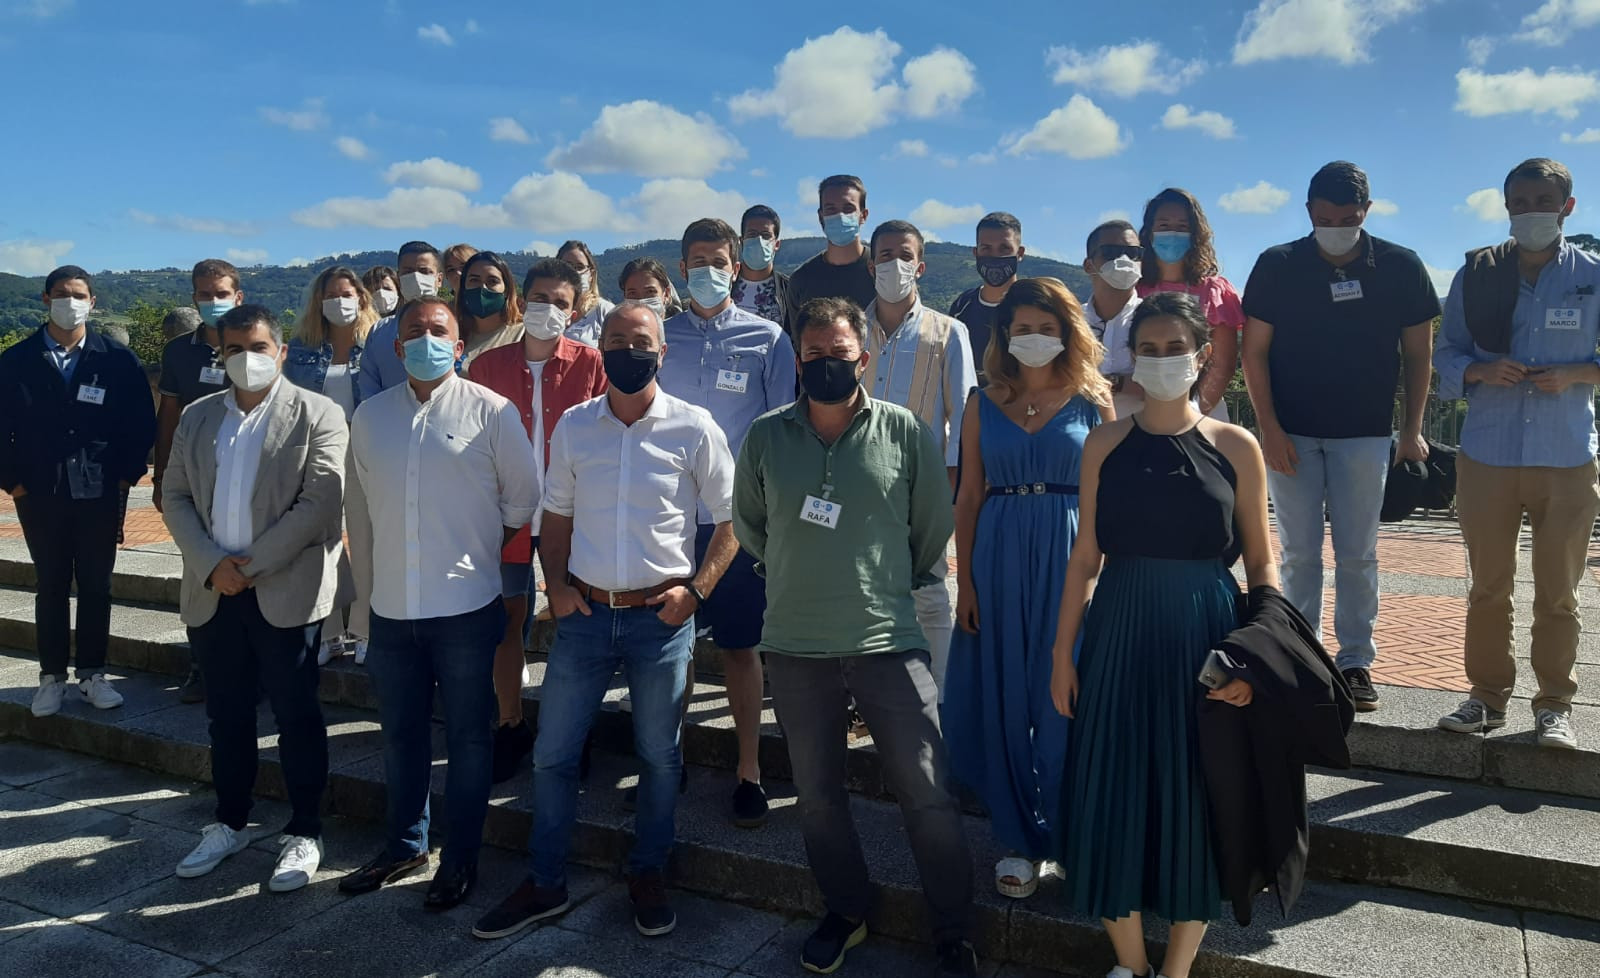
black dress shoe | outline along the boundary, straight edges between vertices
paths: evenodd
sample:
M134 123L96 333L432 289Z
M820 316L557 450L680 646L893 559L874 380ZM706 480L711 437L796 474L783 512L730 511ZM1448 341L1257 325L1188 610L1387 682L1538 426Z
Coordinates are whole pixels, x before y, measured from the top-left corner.
M349 894L361 894L375 891L384 885L397 881L411 875L428 864L428 856L424 854L403 860L393 861L385 855L381 855L366 865L340 880L339 891Z
M516 724L496 726L494 733L491 782L499 785L513 778L522 767L534 747L535 735L524 719Z
M196 704L205 702L205 685L203 676L197 668L192 668L179 690L180 704Z
M431 911L445 911L460 905L470 892L476 880L476 866L441 866L429 885L424 901L424 909Z

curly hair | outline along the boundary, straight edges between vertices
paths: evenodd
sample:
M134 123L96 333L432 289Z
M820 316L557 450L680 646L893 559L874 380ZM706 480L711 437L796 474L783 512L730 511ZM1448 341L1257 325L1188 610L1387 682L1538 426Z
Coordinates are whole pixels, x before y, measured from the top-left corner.
M1139 234L1140 241L1145 250L1142 284L1155 285L1161 280L1160 268L1154 253L1154 226L1156 214L1163 205L1170 203L1181 204L1186 210L1190 225L1191 247L1184 260L1184 275L1186 284L1197 285L1203 280L1219 273L1211 228L1197 199L1188 191L1177 188L1166 188L1156 195L1146 205Z
M1054 316L1060 324L1064 351L1057 356L1052 365L1056 378L1069 391L1102 406L1111 404L1110 385L1098 369L1105 355L1105 348L1093 335L1079 301L1063 282L1054 278L1019 279L1010 289L996 310L995 331L984 357L984 368L989 388L997 390L1001 404L1013 402L1021 390L1021 365L1009 351L1010 327L1017 309L1024 307L1041 310Z

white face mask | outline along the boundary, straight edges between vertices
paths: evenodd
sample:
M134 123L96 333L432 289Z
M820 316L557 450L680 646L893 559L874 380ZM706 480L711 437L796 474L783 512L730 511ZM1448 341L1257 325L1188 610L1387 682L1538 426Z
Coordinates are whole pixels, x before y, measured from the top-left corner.
M58 328L72 332L86 323L93 304L91 299L68 298L55 298L51 300L49 313L50 319Z
M1360 243L1361 229L1359 225L1355 227L1314 227L1314 237L1319 247L1328 255L1338 257L1347 254Z
M533 302L528 305L525 311L523 320L526 334L537 340L550 340L560 336L569 323L569 315L567 311L558 308L548 303Z
M323 299L322 306L322 314L326 320L336 326L352 326L359 318L360 305L359 297L331 297Z
M236 388L251 393L262 391L271 385L278 375L278 357L252 351L244 351L228 358L225 364L226 373Z
M579 272L580 283L580 287L579 291L580 295L588 292L592 281L591 273L587 271Z
M436 295L438 290L438 275L431 273L426 274L414 272L401 275L400 286L401 296L408 302L424 296Z
M1142 277L1142 267L1139 262L1129 256L1119 256L1109 261L1103 262L1097 274L1112 288L1121 291L1132 289Z
M897 259L877 263L875 267L875 285L878 296L887 302L896 303L904 300L911 294L915 286L917 275L917 263Z
M1560 237L1562 216L1559 212L1531 212L1511 216L1511 233L1519 248L1531 251L1542 251L1547 249Z
M1008 346L1009 352L1021 363L1026 366L1037 368L1049 365L1065 348L1061 338L1042 334L1024 334L1011 337Z
M664 299L657 297L650 297L639 300L644 304L651 309L664 321L666 317L666 305Z
M1147 398L1158 401L1175 401L1188 399L1199 374L1197 353L1170 357L1138 357L1134 365L1133 380L1144 388Z
M377 290L374 294L374 303L376 311L381 315L386 316L392 314L398 304L399 296L397 290L384 288Z

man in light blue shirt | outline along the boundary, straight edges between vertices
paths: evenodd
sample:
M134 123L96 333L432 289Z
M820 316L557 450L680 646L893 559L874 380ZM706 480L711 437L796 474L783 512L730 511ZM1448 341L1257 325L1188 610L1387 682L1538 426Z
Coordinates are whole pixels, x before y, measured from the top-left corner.
M395 313L379 321L373 328L365 344L357 382L362 401L368 400L380 392L405 382L407 375L394 345L398 334L396 321L398 308ZM398 255L397 268L402 305L422 296L438 294L442 279L440 254L432 245L424 241L410 241L401 246Z
M1574 247L1562 236L1562 225L1574 206L1571 174L1560 162L1530 158L1510 172L1503 187L1513 240L1470 253L1452 285L1434 358L1441 398L1465 397L1469 405L1458 464L1457 509L1472 573L1465 637L1465 669L1473 691L1455 712L1438 721L1442 729L1471 734L1503 726L1516 675L1512 596L1522 518L1527 513L1533 532L1534 615L1531 658L1539 689L1532 702L1540 746L1573 749L1577 742L1569 712L1577 689L1575 667L1580 629L1577 588L1585 573L1588 545L1600 503L1596 464L1595 387L1600 381L1600 257Z
M967 396L978 384L968 333L961 321L923 306L916 283L925 271L923 234L909 222L894 220L879 225L872 233L868 254L877 296L868 312L868 340L872 361L862 381L870 396L908 408L928 426L944 455L953 495L960 454L959 439ZM918 618L927 639L934 676L942 702L944 674L953 632L953 609L945 580L949 566L941 561L936 570L941 580L915 591Z
M665 341L672 354L662 359L658 379L663 391L711 413L736 457L752 423L759 416L795 401L795 360L791 341L779 325L738 307L731 298L730 287L740 269L741 237L721 219L706 218L691 223L682 236L680 271L689 284L687 308L664 322ZM764 581L756 574L754 557L741 549L698 613L701 626L709 625L714 643L723 650L727 689L739 743L738 782L732 800L732 819L738 827L753 828L763 823L769 807L762 787L758 753L763 693L762 663L754 648L760 642L766 605ZM696 566L704 559L715 525L710 513L701 505L698 522Z

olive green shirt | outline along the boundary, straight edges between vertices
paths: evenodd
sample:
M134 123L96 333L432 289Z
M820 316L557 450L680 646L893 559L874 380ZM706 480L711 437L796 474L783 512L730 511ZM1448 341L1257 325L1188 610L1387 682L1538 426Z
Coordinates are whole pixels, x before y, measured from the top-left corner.
M738 542L755 558L766 583L767 606L760 650L812 657L894 652L928 647L917 620L912 589L932 582L953 531L951 490L943 456L928 428L908 409L864 396L861 408L834 445L826 445L808 420L806 398L758 418L750 428L736 464L733 525Z

